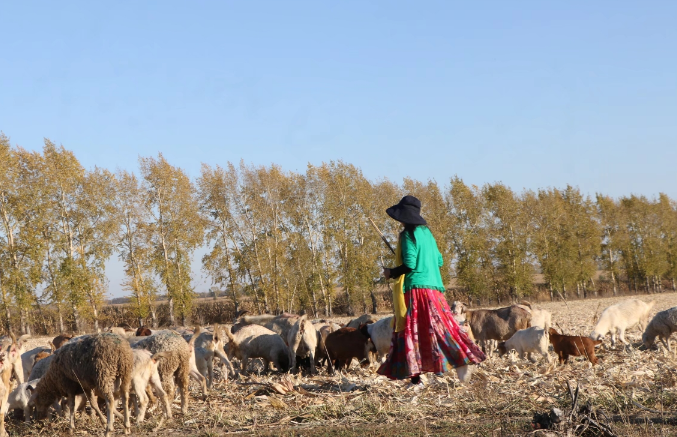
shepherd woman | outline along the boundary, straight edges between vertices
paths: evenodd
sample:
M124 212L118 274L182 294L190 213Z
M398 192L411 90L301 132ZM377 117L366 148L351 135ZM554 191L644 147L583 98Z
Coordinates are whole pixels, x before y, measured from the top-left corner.
M392 379L410 378L412 384L421 384L420 374L430 372L440 375L455 368L461 381L466 382L470 379L470 365L484 361L485 355L458 325L453 317L443 293L445 289L440 272L443 260L435 239L420 213L421 202L413 196L404 196L399 203L385 210L389 216L404 225L397 243L395 268L384 268L385 279L392 278L396 280L393 292L395 319L390 351L387 359L377 372Z

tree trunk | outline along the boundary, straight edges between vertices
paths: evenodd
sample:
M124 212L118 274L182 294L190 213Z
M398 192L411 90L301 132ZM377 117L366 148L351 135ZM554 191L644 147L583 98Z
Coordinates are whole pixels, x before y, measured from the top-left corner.
M59 327L60 331L59 332L60 334L65 332L64 326L64 322L63 317L61 306L59 304L58 309L59 323Z
M155 329L159 328L158 327L158 323L155 305L153 304L151 304L150 309L151 314L152 326Z
M375 289L372 289L370 295L371 293L372 309L372 314L376 314L378 313L378 309L377 300L374 290Z
M74 304L72 307L74 320L75 326L75 332L80 335L80 321L79 312L76 306Z
M617 294L617 289L615 276L613 271L611 271L611 278L613 289L613 295L616 296Z
M28 318L28 314L29 316L28 310L25 309L21 311L21 316L22 320L21 325L22 323L22 334L26 334L31 335L31 331L30 324Z
M170 322L170 326L175 326L174 307L174 301L173 297L169 296L168 304L169 318Z
M5 299L5 303L6 321L6 328L8 333L11 332L11 316L10 307L6 301Z
M672 283L672 291L676 291L675 282L674 276L671 281Z
M92 305L94 320L94 328L95 332L99 333L100 331L99 326L98 315L98 311L94 305Z
M647 293L650 293L651 292L649 283L649 279L647 275L645 278L645 281Z

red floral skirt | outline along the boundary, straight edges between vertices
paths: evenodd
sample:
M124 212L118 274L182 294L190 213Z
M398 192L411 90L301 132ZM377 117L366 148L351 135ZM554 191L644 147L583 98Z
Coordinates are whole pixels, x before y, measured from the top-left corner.
M428 372L442 374L455 368L471 364L478 364L485 360L485 355L458 325L453 318L447 302L443 294L437 290L427 289L413 289L404 294L407 307L405 330L393 333L390 351L384 364L378 369L378 373L393 379L404 379Z

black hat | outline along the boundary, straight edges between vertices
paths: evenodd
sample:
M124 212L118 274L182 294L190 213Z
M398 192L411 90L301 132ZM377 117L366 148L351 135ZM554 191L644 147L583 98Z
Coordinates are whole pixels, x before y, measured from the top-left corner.
M426 225L427 223L425 219L420 216L421 202L414 196L407 195L402 198L398 204L387 209L386 212L390 217L404 224L415 225Z

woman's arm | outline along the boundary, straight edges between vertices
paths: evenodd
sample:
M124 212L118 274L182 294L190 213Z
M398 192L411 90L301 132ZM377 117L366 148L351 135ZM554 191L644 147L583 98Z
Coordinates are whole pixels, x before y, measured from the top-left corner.
M399 277L403 274L406 274L412 271L412 269L403 264L395 268L387 269L388 271L389 269L389 277L393 279L397 279Z

